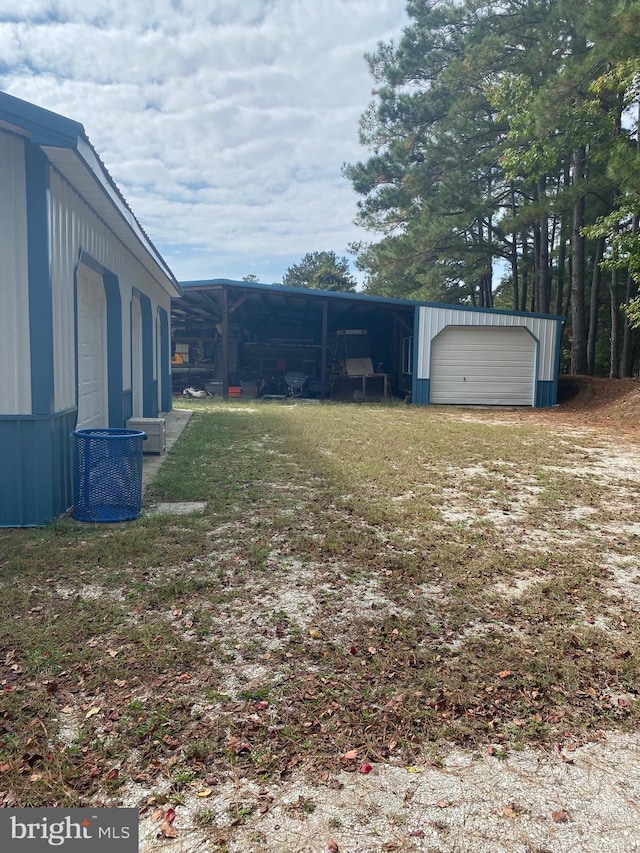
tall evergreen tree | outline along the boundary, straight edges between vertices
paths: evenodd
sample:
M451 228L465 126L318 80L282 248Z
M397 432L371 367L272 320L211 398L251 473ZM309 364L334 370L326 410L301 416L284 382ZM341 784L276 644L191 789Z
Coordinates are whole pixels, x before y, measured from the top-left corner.
M611 291L601 288L597 265L611 253L611 236L589 233L589 225L615 211L626 191L611 162L635 130L635 118L628 115L640 69L639 0L498 0L413 0L406 7L412 21L398 45L382 44L367 60L377 83L376 98L361 120L361 141L372 153L367 161L345 166L345 172L360 195L358 222L383 237L362 249L358 263L368 274L367 289L377 292L490 306L494 297L493 268L498 259L508 266L513 308L545 312L570 308L571 367L576 372L594 371L598 335L610 334L608 313L600 311L601 299Z
M282 284L289 286L331 291L353 292L356 288L356 281L349 271L349 260L345 257L338 258L333 251L307 253L300 262L289 267L285 273Z

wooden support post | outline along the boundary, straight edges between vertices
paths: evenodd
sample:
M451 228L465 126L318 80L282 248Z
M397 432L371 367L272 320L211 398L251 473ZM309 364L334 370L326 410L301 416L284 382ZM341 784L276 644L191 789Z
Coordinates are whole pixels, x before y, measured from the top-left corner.
M229 379L229 311L228 292L227 288L223 286L221 292L221 324L222 346L222 395L224 399L228 399Z
M322 326L321 349L321 372L320 377L321 391L320 398L325 399L327 395L327 347L328 325L328 301L325 297L322 304Z

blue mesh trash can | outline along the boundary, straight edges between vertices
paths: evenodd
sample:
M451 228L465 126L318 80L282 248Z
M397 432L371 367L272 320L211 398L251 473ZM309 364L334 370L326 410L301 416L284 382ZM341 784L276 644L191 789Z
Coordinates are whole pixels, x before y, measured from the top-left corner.
M75 430L74 508L72 514L75 519L87 522L115 522L135 519L140 515L142 502L142 465L144 432L135 430L103 428Z

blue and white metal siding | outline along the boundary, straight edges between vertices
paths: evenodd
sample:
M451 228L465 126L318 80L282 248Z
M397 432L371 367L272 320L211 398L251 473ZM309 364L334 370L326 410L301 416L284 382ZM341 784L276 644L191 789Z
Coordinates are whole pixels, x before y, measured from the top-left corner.
M25 415L31 413L31 367L30 346L27 215L24 141L20 138L0 130L0 257L2 261L0 272L0 368L2 375L0 402L0 415Z
M117 277L122 306L121 319L122 358L121 363L123 392L131 388L130 308L134 288L145 295L156 310L159 306L170 312L170 297L131 253L126 250L88 205L56 171L52 169L50 180L51 258L53 302L55 409L60 411L76 405L75 303L74 276L81 250L96 262ZM155 335L155 323L150 333ZM151 350L155 353L155 342Z
M417 386L414 398L417 402L428 402L428 392L431 375L431 345L434 338L447 326L466 326L525 327L537 341L536 378L536 392L533 405L548 405L555 400L555 385L557 381L558 365L558 350L561 332L561 322L559 318L533 315L505 313L477 310L467 310L451 307L420 306L416 312L416 363L414 376Z

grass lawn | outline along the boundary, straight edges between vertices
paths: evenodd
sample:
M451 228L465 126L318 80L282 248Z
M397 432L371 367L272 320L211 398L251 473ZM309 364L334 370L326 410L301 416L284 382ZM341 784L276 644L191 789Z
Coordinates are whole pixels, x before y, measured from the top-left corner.
M43 529L0 531L0 801L18 806L112 804L136 784L162 792L162 801L179 804L188 790L205 789L230 772L267 783L305 765L321 775L357 763L436 761L445 745L482 745L500 753L531 745L585 742L602 731L638 728L640 579L636 567L640 518L633 445L616 446L600 429L574 432L529 410L523 413L384 405L223 403L190 401L195 414L144 497L147 507L159 501L206 501L206 511L183 516L152 515L121 525L84 525L67 518Z

